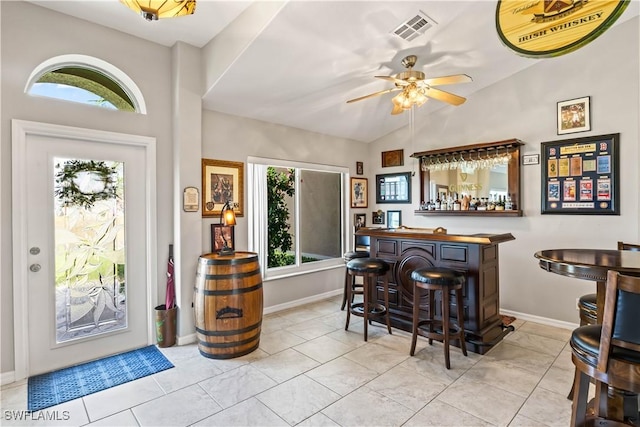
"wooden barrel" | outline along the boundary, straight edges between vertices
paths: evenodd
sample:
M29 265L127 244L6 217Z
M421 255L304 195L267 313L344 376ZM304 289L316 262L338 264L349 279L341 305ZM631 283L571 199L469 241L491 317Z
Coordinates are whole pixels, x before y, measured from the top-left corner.
M199 350L202 355L209 358L226 359L242 356L258 349L260 336L263 311L263 293L260 269L257 253L249 252L235 252L234 254L221 256L215 253L200 256L197 270L194 300L195 324Z

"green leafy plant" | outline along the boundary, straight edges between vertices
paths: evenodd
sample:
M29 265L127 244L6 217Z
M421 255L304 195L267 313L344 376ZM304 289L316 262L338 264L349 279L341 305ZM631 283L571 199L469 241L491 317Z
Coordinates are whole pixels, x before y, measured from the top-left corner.
M268 212L268 252L267 262L269 268L287 265L291 265L291 256L286 253L291 250L293 243L293 239L290 229L291 226L289 222L290 216L286 200L286 197L293 197L295 194L295 169L290 169L279 172L273 167L268 167L267 172Z
M55 176L55 195L62 202L64 206L79 206L89 210L98 200L108 200L117 197L117 171L115 167L111 167L102 161L95 161L67 160L63 165L57 164L55 168L59 169ZM88 175L85 177L96 182L99 191L89 191L83 190L82 185L79 184L79 180L82 175Z

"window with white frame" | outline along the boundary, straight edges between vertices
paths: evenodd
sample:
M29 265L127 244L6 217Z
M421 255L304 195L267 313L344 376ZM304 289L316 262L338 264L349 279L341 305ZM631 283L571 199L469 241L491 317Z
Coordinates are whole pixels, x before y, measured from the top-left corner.
M25 92L31 95L42 96L102 107L109 109L124 111L133 111L146 115L146 106L140 90L126 74L111 64L97 58L84 55L70 54L53 57L41 63L33 70L25 88Z
M330 268L343 264L342 257L346 243L347 205L345 201L345 186L348 176L348 168L250 157L248 161L248 178L249 250L258 253L265 278L281 277Z

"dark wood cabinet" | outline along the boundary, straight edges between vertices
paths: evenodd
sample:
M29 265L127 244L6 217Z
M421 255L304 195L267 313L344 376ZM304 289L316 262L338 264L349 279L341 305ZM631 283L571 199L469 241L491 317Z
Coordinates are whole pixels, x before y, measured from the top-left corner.
M463 235L433 234L430 230L421 229L402 228L398 229L361 229L356 234L370 236L370 248L371 256L385 260L391 267L388 273L389 285L390 312L393 326L411 332L413 302L413 284L410 273L415 269L432 266L450 268L464 273L467 277L463 287L464 325L469 350L483 355L505 335L499 311L500 302L499 293L499 244L515 239L510 233L497 235L489 234ZM376 297L381 304L384 300L382 290L382 286L378 286ZM459 302L452 293L452 314ZM428 307L428 299L424 297L421 306L425 311ZM440 302L436 300L436 317L440 317Z

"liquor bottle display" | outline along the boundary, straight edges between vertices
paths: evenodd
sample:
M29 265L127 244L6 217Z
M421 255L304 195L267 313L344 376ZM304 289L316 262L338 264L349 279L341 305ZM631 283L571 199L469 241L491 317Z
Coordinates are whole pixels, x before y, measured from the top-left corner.
M420 161L420 176L416 177L420 188L420 200L428 201L416 206L415 215L434 215L463 216L467 215L522 216L523 212L519 210L520 202L520 147L524 144L518 139L505 140L417 152L411 155Z

